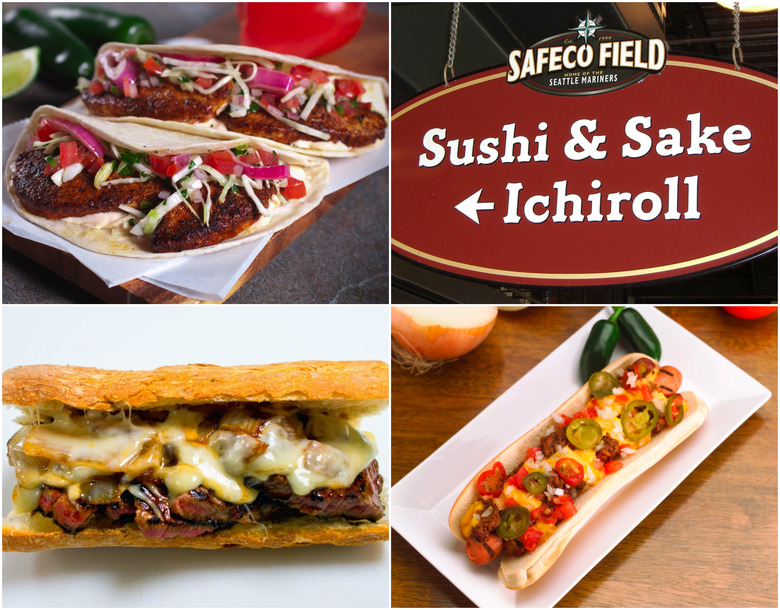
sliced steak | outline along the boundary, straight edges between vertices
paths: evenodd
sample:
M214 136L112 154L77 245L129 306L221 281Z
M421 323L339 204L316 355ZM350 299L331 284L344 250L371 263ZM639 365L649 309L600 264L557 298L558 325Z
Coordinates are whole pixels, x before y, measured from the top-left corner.
M196 524L173 518L168 510L167 515L163 512L163 520L159 518L148 503L136 498L135 503L136 509L135 522L145 537L156 538L194 537L214 531L218 527L214 525Z
M45 152L40 149L23 152L17 157L13 179L13 184L24 208L34 215L50 219L59 219L71 217L81 217L96 213L118 211L120 203L139 209L141 201L157 201L159 192L165 188L161 179L154 178L144 183L105 185L98 189L94 188L94 176L85 170L69 181L58 186L44 173L47 165ZM108 180L120 178L115 171Z
M378 474L378 466L375 459L366 469L359 473L352 485L346 488L335 489L327 488L316 489L305 495L294 494L285 476L273 475L261 485L261 489L271 497L303 513L323 518L342 516L349 519L366 519L374 521L378 520L385 514L380 498L383 482L382 476Z
M237 506L217 498L214 494L204 487L200 487L180 495L170 502L170 509L172 513L184 519L198 523L229 523L233 521Z
M211 120L227 106L232 92L232 83L228 83L210 94L202 94L196 91L186 92L176 85L164 80L154 87L139 87L138 98L129 98L106 91L96 94L85 88L81 94L81 99L92 114L111 117L128 116L145 117L163 120L191 123L199 123Z
M131 496L126 491L118 502L111 503L105 506L105 514L111 521L119 522L132 521L135 515L135 506Z
M39 509L45 515L50 517L60 527L70 533L76 533L89 523L98 511L96 506L84 504L78 501L72 502L68 497L67 493L62 490L45 485L39 498Z

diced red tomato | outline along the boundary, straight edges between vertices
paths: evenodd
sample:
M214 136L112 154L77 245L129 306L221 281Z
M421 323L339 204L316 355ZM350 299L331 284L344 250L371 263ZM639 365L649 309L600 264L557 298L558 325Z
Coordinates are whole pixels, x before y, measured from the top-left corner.
M529 460L535 460L537 452L541 451L541 448L539 446L535 446L528 449L527 448L526 455L526 459Z
M532 552L538 545L543 535L541 531L533 527L528 527L524 533L521 538L523 545L527 551Z
M306 196L306 187L303 181L291 177L287 179L288 186L280 190L282 194L286 199L299 199Z
M623 466L622 462L616 460L612 460L605 464L605 470L606 474L611 474L620 470Z
M161 156L150 154L149 156L151 169L155 172L163 175L167 175L167 169L172 163L171 157Z
M297 111L301 105L299 100L297 96L293 96L286 101L279 103L279 107L286 110Z
M263 165L261 156L256 152L252 152L252 153L245 155L239 157L240 160L251 165Z
M532 519L540 521L544 523L552 525L556 524L559 519L554 508L546 504L544 504L530 511Z
M195 82L202 88L208 88L212 86L216 81L216 79L212 77L204 77L202 76L197 78Z
M266 166L279 165L279 159L275 152L263 150L259 150L255 152L259 155L262 162L262 165Z
M330 114L332 118L333 118L336 125L336 126L341 127L344 125L344 121L340 114L334 109L335 110L331 110Z
M511 485L518 489L527 491L522 483L523 479L529 472L527 468L524 466L518 470L516 474L508 478L505 485Z
M47 177L52 175L62 168L61 164L58 158L53 166L47 162L44 168L44 173Z
M365 89L360 81L356 80L341 79L337 79L335 83L336 92L339 97L345 97L349 99L358 99L365 91Z
M329 78L327 73L321 70L313 69L311 73L310 78L315 82L319 84L325 84L329 82Z
M651 390L649 386L643 383L638 383L639 388L641 391L643 400L648 401L652 400L652 394Z
M64 169L74 164L79 162L80 154L78 148L78 143L75 141L68 141L60 143L60 154L61 164Z
M220 173L225 174L232 174L236 163L233 154L227 150L206 154L204 157L204 163L211 166Z
M629 397L627 394L623 393L621 394L616 394L614 400L619 404L624 404L628 402L629 401Z
M163 68L157 60L150 56L144 61L143 67L148 73L158 75L162 74Z
M588 418L593 419L598 417L597 409L596 406L590 406L594 403L592 400L588 407L575 414L574 414L573 418L577 419L580 418ZM594 404L598 405L598 401Z
M99 95L104 92L104 88L102 82L99 80L94 80L87 89L87 90L94 95Z
M560 427L565 428L572 422L574 418L567 415L561 415L562 423Z
M45 142L50 140L52 134L57 132L58 128L52 126L48 118L45 117L40 120L37 130L37 137L38 141Z
M306 66L300 65L295 65L291 70L290 74L293 79L297 82L305 78L310 78L312 73L312 68Z
M578 512L571 496L564 495L562 496L557 496L553 497L553 502L556 506L555 514L560 519L565 519L571 517Z
M260 105L266 108L270 107L274 107L276 103L277 97L270 93L266 92L261 97L259 100Z
M123 82L123 93L125 97L130 98L138 98L138 90L137 86L135 82L128 78L124 78L122 82Z

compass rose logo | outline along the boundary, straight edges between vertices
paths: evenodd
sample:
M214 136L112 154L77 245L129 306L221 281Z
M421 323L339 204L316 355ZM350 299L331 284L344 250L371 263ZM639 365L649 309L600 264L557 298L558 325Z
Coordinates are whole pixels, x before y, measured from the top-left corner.
M604 26L597 25L597 21L594 20L589 10L587 10L585 19L579 21L579 25L574 28L570 28L570 31L574 31L578 32L578 38L582 36L585 40L586 45L590 36L595 36L595 31L604 27Z

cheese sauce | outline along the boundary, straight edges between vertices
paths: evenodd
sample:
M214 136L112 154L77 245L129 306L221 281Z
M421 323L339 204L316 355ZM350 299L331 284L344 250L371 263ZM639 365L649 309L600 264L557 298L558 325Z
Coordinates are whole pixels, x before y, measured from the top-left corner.
M16 510L29 512L43 484L66 489L71 500L82 497L82 485L101 477L112 476L121 480L119 490L138 494L138 487L131 482L146 471L163 480L172 498L203 485L213 491L218 498L234 504L251 503L259 493L247 485L247 481L264 481L274 474L286 476L294 493L304 495L320 487L347 488L376 456L377 450L372 439L358 431L344 418L316 413L306 416L306 425L297 415L282 414L248 420L250 425L237 426L235 417L228 415L218 424L203 410L181 408L170 411L162 422L144 421L143 415L134 423L124 413L115 415L53 413L48 417L36 413L36 421L28 422L9 442L9 458L17 473L18 486L14 494Z

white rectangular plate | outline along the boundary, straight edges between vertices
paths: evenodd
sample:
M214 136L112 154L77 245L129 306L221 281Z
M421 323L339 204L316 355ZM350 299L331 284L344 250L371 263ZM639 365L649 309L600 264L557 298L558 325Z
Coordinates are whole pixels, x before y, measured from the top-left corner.
M497 577L497 566L475 566L467 560L461 543L448 530L448 516L454 501L470 479L503 449L546 417L579 388L577 365L579 356L594 322L609 315L611 310L603 310L548 356L422 463L391 489L392 526L434 566L477 605L484 607L551 607L557 602L635 527L738 427L770 398L772 392L675 322L654 308L642 308L642 314L654 329L663 345L662 363L672 364L683 372L683 389L695 392L709 407L710 412L704 423L695 433L652 468L617 493L573 540L553 567L535 584L522 591L504 589ZM614 360L627 352L615 351Z

